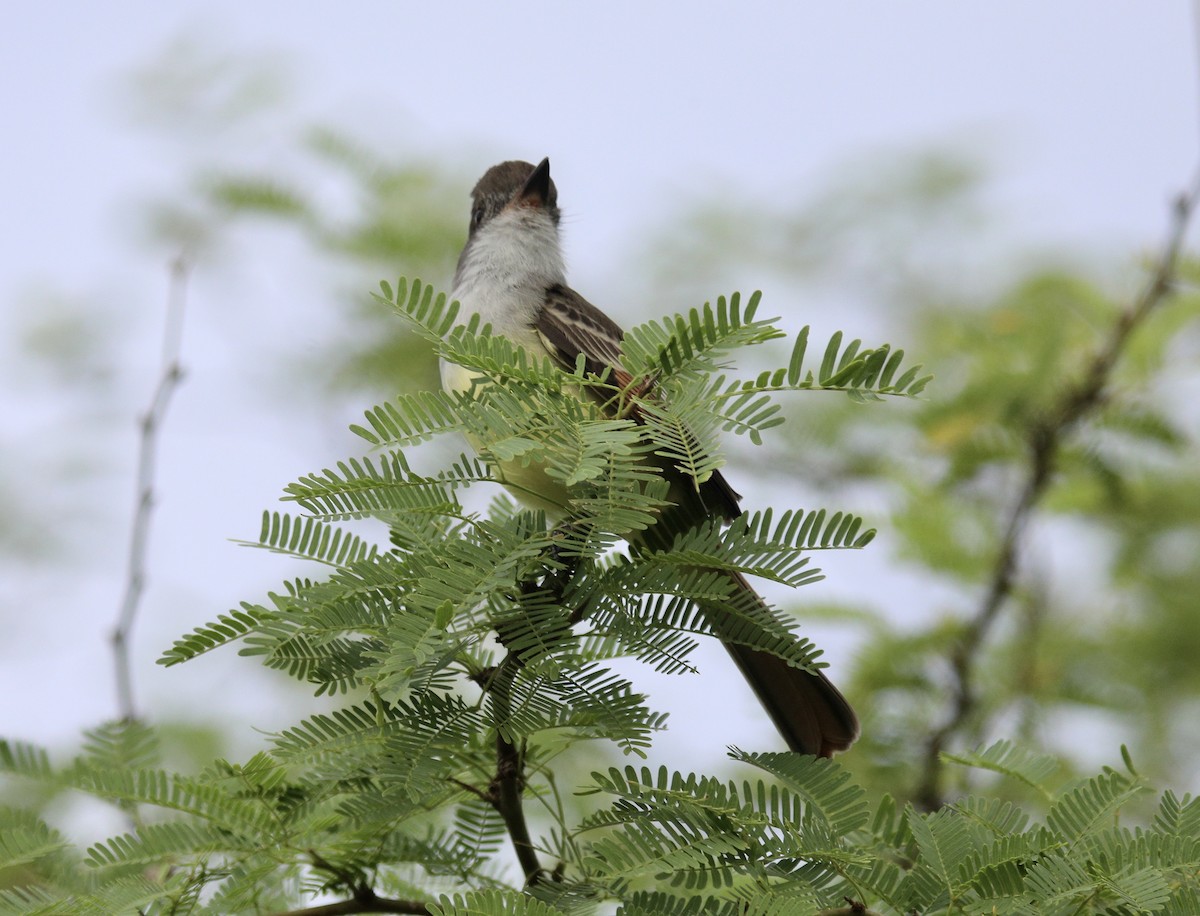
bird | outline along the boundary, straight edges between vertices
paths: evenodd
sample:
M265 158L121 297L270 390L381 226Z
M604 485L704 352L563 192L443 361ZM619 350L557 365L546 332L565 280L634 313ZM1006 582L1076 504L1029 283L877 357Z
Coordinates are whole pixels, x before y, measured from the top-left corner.
M547 356L568 371L575 371L581 356L586 372L601 378L606 373L616 387L633 381L622 363L623 329L567 284L561 236L557 190L547 157L537 165L515 159L490 167L472 189L468 237L457 263L451 294L465 314L476 314L484 324L539 360ZM826 758L849 748L859 735L859 722L850 704L822 671L799 668L768 652L722 638L722 642L790 750ZM629 536L660 549L670 546L672 536L714 517L725 524L741 515L740 498L718 470L699 484L665 461L661 470L670 483L666 506L648 531ZM546 510L551 517L563 517L570 507L565 483L550 476L535 462L513 462L499 467L500 480L526 505ZM471 371L443 358L440 365L443 388L449 392L470 392L475 379ZM765 611L766 605L745 577L735 571L723 571L731 579L731 591ZM719 638L730 631L729 611L700 606L710 627Z

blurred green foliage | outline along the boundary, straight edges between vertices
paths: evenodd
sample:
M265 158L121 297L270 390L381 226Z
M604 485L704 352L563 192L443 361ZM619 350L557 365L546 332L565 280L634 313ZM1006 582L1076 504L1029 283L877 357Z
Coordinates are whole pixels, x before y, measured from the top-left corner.
M938 377L921 404L871 412L840 399L797 398L786 426L761 449L734 454L766 478L816 491L823 502L875 508L863 513L895 551L888 561L920 585L898 589L881 582L878 599L794 610L840 620L862 634L850 678L836 674L863 718L863 738L843 763L874 798L913 796L926 740L948 713L951 654L987 592L1006 524L1028 470L1030 432L1081 374L1143 279L1134 258L1118 273L1109 264L999 247L985 196L988 169L952 151L867 158L833 177L818 194L770 204L717 196L673 213L624 282L641 287L643 302L700 300L745 278L767 289L767 303L791 303L859 336L859 324L881 325ZM1065 775L1089 771L1121 741L1131 746L1147 778L1158 784L1196 786L1200 744L1200 455L1197 448L1199 263L1188 259L1176 294L1134 333L1099 404L1065 438L1051 483L1021 538L1017 581L972 670L979 702L951 744L958 753L1008 736L1063 757ZM310 391L392 393L435 384L429 349L365 294L384 276L448 277L465 232L465 203L471 179L427 156L379 153L347 132L288 114L286 83L270 61L258 69L184 48L136 78L146 96L132 107L144 124L187 145L186 182L146 209L146 227L165 248L216 261L243 226L290 233L328 277L330 299L345 304L319 352L277 369L283 375L304 374ZM27 328L34 355L65 369L56 385L105 378L112 365L93 349L81 359L79 327L65 310ZM971 790L1042 805L1038 794L975 769L952 769L941 788L949 799ZM277 162L242 163L246 137L262 137L265 124L288 154ZM10 810L4 816L30 837L42 828ZM20 491L20 481L5 479L4 493Z
M864 739L848 762L867 783L901 795L928 732L947 713L947 658L987 589L1008 517L1028 466L1030 432L1078 377L1142 279L1135 262L1119 273L1041 251L1011 251L987 204L987 168L972 152L918 150L870 155L840 168L816 191L759 202L718 192L671 214L648 243L639 243L642 302L697 300L745 275L767 287L766 303L794 303L804 321L881 325L937 374L937 382L920 405L883 412L815 397L793 400L790 423L762 449L735 453L757 472L849 505L884 506L888 517L877 519L901 569L939 598L927 604L919 586L895 594L887 586L874 605L819 609L863 630L851 693L864 715ZM1017 585L980 657L978 691L982 700L959 744L1019 734L1073 758L1073 712L1097 713L1138 750L1156 780L1195 781L1200 734L1193 711L1200 696L1194 618L1200 606L1200 472L1190 391L1196 388L1197 295L1186 285L1132 337L1100 405L1065 438L1051 484L1021 542ZM285 154L255 168L228 161L216 124L245 135L256 119L276 125L288 107L277 60L237 67L190 52L165 58L161 66L178 73L164 80L153 67L138 78L154 95L136 107L153 127L178 131L180 118L209 132L212 156L195 160L187 191L157 210L198 213L212 236L264 220L294 234L329 272L331 296L346 302L319 354L280 370L308 375L313 392L351 389L383 395L437 383L428 350L364 293L383 275L448 277L466 229L463 214L470 179L417 156L382 155L345 131L292 118ZM1184 262L1184 280L1195 281L1196 264Z
M878 521L901 566L928 586L929 603L919 585L898 594L883 586L876 604L842 608L843 618L865 630L849 694L864 713L864 737L846 763L880 792L910 788L924 741L951 705L948 659L987 593L1008 519L1030 468L1030 438L1082 376L1146 278L1134 262L1119 276L1051 256L992 251L996 262L965 281L948 257L975 259L963 237L994 235L981 215L982 172L935 155L886 161L826 188L813 203L794 208L705 200L677 219L646 260L661 267L659 284L703 283L751 264L781 281L769 298L811 303L828 313L832 290L841 313L884 324L937 375L925 401L906 410L870 411L834 401L797 403L790 419L792 438L767 457L750 456L760 472L796 479L849 505L886 505L890 517ZM1092 760L1095 725L1138 748L1155 778L1195 785L1200 738L1197 644L1200 628L1200 452L1197 448L1197 263L1184 261L1176 293L1134 332L1097 407L1065 436L1050 484L1019 543L1017 583L978 659L976 690L982 700L955 741L962 746L1017 734L1079 763ZM948 260L918 272L940 250ZM946 786L951 795L968 787L960 782Z
M299 145L306 158L302 169L321 175L320 183L348 188L348 212L342 214L306 190L304 180L271 174L227 170L206 174L198 183L197 196L219 221L270 219L300 233L304 248L328 262L332 271L345 278L330 294L347 302L337 329L304 372L319 366L320 384L339 389L385 391L434 384L437 369L426 345L395 327L395 321L362 291L401 263L417 276L450 276L463 238L464 181L419 158L380 156L344 134L325 126L308 129Z

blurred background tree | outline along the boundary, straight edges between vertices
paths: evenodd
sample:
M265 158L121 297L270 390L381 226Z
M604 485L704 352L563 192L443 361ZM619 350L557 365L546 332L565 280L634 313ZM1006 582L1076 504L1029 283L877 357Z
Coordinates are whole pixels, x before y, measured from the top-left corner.
M786 434L735 455L733 473L749 465L762 492L804 492L877 518L889 556L876 562L905 568L920 585L900 596L866 586L862 602L812 607L808 595L782 596L803 620L819 615L859 631L851 692L864 715L864 740L848 763L876 788L906 795L936 791L922 780L932 734L950 715L959 686L949 661L993 585L1010 515L1021 497L1031 458L1030 438L1083 375L1154 263L1132 260L1119 272L1036 253L997 253L998 264L972 264L969 278L949 266L965 234L985 232L985 166L965 152L889 153L825 184L814 201L732 205L721 195L693 203L644 242L643 272L622 278L636 302L702 301L731 276L769 288L768 301L829 332L852 321L881 327L936 372L937 381L921 406L871 410L833 398L794 398ZM1195 651L1200 539L1194 403L1182 394L1195 385L1197 297L1187 285L1136 329L1095 406L1065 436L1051 476L1016 544L1016 577L971 664L972 708L947 741L947 751L1014 736L1091 767L1123 742L1139 749L1149 775L1172 784L1193 782L1200 731L1193 714L1200 694L1191 662ZM338 397L362 403L437 384L429 352L362 292L398 269L412 276L448 278L463 237L463 191L472 181L427 163L370 151L367 143L325 127L296 130L295 173L202 166L184 206L220 235L268 218L329 268L331 301L345 302L319 352L276 361L282 382L304 377L301 398ZM340 186L350 207L334 214L309 189Z
M1067 772L1092 769L1127 742L1144 772L1159 783L1193 790L1200 782L1200 681L1194 661L1200 651L1200 483L1195 262L1184 259L1173 295L1134 330L1100 396L1061 438L1052 470L1016 540L1016 573L969 662L970 704L960 719L954 709L964 687L952 661L1003 570L1007 526L1028 485L1032 438L1080 380L1154 267L1159 242L1148 240L1145 258L1032 250L1007 243L988 203L995 165L972 148L881 150L815 183L819 191L737 196L719 189L666 213L627 249L638 253L594 299L626 324L688 307L732 289L764 288L766 311L783 311L789 323L896 341L937 375L922 404L869 409L834 398L796 398L783 432L762 448L734 447L730 463L750 506L765 507L778 492L859 511L882 531L869 553L824 562L833 587L821 597L770 593L842 647L836 676L864 718L864 738L845 762L870 789L931 805L966 788L939 771L930 749L958 751L1007 736L1061 755ZM382 277L420 276L446 289L465 230L466 194L483 164L526 151L463 158L385 149L367 133L311 121L296 108L287 67L272 59L252 61L184 41L134 77L128 110L172 156L180 171L135 209L147 250L192 263L195 292L217 316L226 350L195 373L239 370L241 388L279 421L256 434L338 457L345 452L344 426L364 408L399 391L434 386L434 366L425 348L367 295ZM34 290L13 320L6 374L48 405L47 425L67 417L73 436L54 439L53 456L37 451L38 428L8 430L10 450L24 455L0 480L9 515L0 536L9 569L39 557L32 576L47 578L80 563L81 541L52 521L87 508L90 485L129 486L123 409L135 388L129 369L152 361L122 336L133 318L114 292ZM329 310L294 314L260 298L270 287L273 264L323 291ZM146 623L140 654L152 658L174 633L213 614L186 593L187 616ZM191 717L183 700L154 717L203 723L189 758L204 760L227 735L215 739L208 726L225 714ZM250 484L263 494L319 460L305 459L294 468L255 467ZM34 498L23 484L40 464L48 474L51 505ZM282 725L313 704L312 698L289 696L287 709L261 726ZM232 442L188 442L181 416L179 452L240 447ZM92 575L109 575L124 546L109 543ZM172 488L170 450L163 456L163 498ZM242 501L247 532L262 500ZM278 332L292 321L307 326L302 338ZM263 686L271 703L291 689Z

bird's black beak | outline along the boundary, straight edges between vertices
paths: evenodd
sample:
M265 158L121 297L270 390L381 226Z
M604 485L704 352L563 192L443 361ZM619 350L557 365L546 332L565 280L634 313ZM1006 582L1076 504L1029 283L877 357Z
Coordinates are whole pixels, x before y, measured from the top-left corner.
M549 158L544 158L535 168L516 196L516 200L524 204L531 204L544 207L550 203L551 187L549 164Z

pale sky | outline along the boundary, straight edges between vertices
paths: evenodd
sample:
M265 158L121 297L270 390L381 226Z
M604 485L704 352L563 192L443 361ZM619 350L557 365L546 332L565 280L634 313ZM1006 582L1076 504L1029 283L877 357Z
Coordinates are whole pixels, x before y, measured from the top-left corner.
M960 145L981 151L992 170L988 196L1015 245L1130 254L1160 240L1169 198L1189 180L1197 162L1196 30L1188 5L1178 0L1008 0L1004 3L923 2L447 3L124 2L14 5L0 34L0 111L4 116L0 265L1 326L13 328L32 290L121 304L128 357L96 421L64 416L31 379L0 374L8 433L0 437L0 483L37 493L42 466L27 459L47 438L78 421L80 438L94 437L99 458L77 512L71 491L46 494L54 523L79 556L37 561L1 558L0 734L63 746L114 711L107 638L121 589L133 476L134 424L153 384L165 268L133 240L128 220L138 201L181 185L194 136L155 141L131 126L121 90L131 75L188 35L238 55L277 57L288 67L304 114L350 128L380 146L439 156L470 176L501 159L551 157L565 209L573 283L601 305L638 231L715 188L761 200L802 199L840 166L882 151ZM257 535L258 515L293 477L358 448L341 417L319 411L303 423L270 415L266 399L245 395L258 381L241 359L269 338L273 353L310 349L303 318L324 308L327 295L275 249L242 253L238 272L194 280L185 349L188 374L165 432L149 586L135 643L139 695L153 716L191 709L242 721L243 749L261 740L248 727L279 728L302 711L231 649L167 672L152 663L175 636L274 585L292 568L228 541ZM667 702L681 735L706 720L692 681L679 702ZM750 714L709 750L768 739ZM261 311L231 313L221 302L235 292ZM290 138L266 138L254 154L262 162ZM835 663L852 649L833 641L827 657Z

